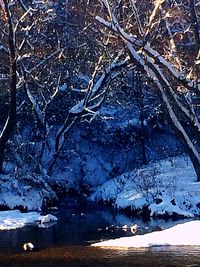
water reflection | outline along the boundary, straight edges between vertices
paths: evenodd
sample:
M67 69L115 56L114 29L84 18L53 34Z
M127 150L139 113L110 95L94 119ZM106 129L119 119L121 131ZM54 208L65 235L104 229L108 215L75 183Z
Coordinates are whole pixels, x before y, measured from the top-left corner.
M126 235L124 232L104 231L99 231L99 229L104 229L112 224L116 224L115 217L116 219L116 212L112 209L107 208L102 206L98 206L89 202L82 202L82 200L75 198L67 198L60 203L58 210L49 210L48 212L58 217L58 223L31 225L18 229L10 231L0 231L0 251L8 251L17 252L21 251L22 245L27 242L31 242L39 248L59 247L69 245L69 246L76 245L86 245L98 240L118 237Z
M66 266L75 267L88 267L92 266L97 267L109 267L113 266L120 267L138 266L151 267L167 267L172 266L176 267L183 266L181 267L192 266L200 266L200 247L178 248L154 248L139 250L141 249L114 250L102 249L84 246L77 246L75 247L65 247L45 249L38 252L0 255L0 266L14 267L31 267L29 266L46 267L55 266L61 267Z
M200 247L174 248L168 247L145 249L110 250L88 247L90 243L105 239L133 235L130 231L121 230L123 225L127 225L138 224L138 229L137 234L141 234L154 230L158 230L158 226L164 229L176 223L172 221L156 220L144 221L138 218L129 218L121 213L117 213L115 210L93 204L89 202L82 202L82 199L72 198L67 198L61 202L57 211L54 210L50 212L59 218L58 224L46 225L47 227L34 225L15 230L7 231L0 231L0 266L24 266L28 267L33 265L38 267L43 266L71 266L117 266L153 266L200 266ZM26 242L32 242L39 250L29 254L22 252L22 245Z
M142 221L142 219L136 218L129 218L113 209L110 209L104 206L97 206L96 204L72 197L65 199L61 202L57 211L54 210L48 211L57 216L59 220L56 224L54 222L49 224L28 226L23 228L9 231L0 231L0 251L20 251L23 244L27 242L31 242L39 248L59 247L69 245L69 246L78 245L89 245L89 244L100 240L104 240L110 238L115 238L123 236L130 236L133 234L125 228L123 229L123 225L127 225L128 227L134 224L138 225L137 234L141 234L162 228L165 228L175 224L175 222L171 221L158 220Z

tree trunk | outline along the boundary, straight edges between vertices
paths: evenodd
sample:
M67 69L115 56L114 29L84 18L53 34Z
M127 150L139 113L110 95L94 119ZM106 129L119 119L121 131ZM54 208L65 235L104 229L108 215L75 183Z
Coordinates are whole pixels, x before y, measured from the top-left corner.
M196 173L197 177L197 182L200 182L200 156L199 151L200 147L200 133L198 128L195 124L192 117L186 116L186 115L178 104L174 96L171 91L167 82L167 78L164 80L157 66L150 62L146 63L150 70L153 73L149 75L153 78L154 82L157 86L160 91L165 107L166 107L168 116L176 134L180 139L184 146L184 147L190 158Z
M198 128L195 123L192 116L187 116L181 108L180 103L176 99L174 94L170 87L171 86L166 76L163 77L162 73L158 66L152 62L152 60L147 57L145 62L143 59L129 43L127 47L129 50L129 55L132 61L134 61L141 69L144 73L146 75L152 80L159 90L161 94L163 102L167 110L167 113L171 123L175 131L175 132L182 142L191 160L195 170L197 177L197 182L200 182L200 156L199 151L200 147L200 133Z
M10 75L9 96L9 113L6 121L2 131L0 135L0 173L2 173L3 162L5 153L6 144L12 133L15 125L16 117L16 93L17 73L16 56L14 38L13 28L12 23L10 11L8 6L8 2L5 0L3 0L4 10L6 16L6 20L8 24L9 36L9 59Z
M194 30L195 38L197 45L197 54L199 49L200 43L200 27L197 16L195 5L195 0L190 0L190 9L191 13L190 11L191 16L192 24Z
M113 32L122 40L131 59L139 68L156 86L159 90L162 96L162 99L167 110L168 115L177 135L181 139L192 162L197 176L197 181L200 181L200 127L199 120L190 102L185 99L186 95L178 93L176 89L183 87L191 94L200 89L199 87L195 88L195 85L198 80L197 78L190 80L169 61L162 55L165 51L160 54L160 53L151 46L151 42L147 42L144 40L144 36L138 37L137 35L133 35L123 29L117 19L114 12L110 15L110 20L105 20L104 18L97 16L96 19L107 28ZM195 29L195 35L197 46L199 43L199 31L197 15L195 11L195 0L190 0L190 4L193 26ZM108 1L102 1L109 14L111 13L111 8ZM155 19L155 7L149 18L151 22L153 15ZM157 6L159 5L160 1Z
M141 73L136 73L136 83L137 99L140 115L139 114L140 128L140 141L141 145L142 159L142 164L146 165L147 163L146 147L145 142L145 134L144 117L144 98L142 86L143 86L142 81Z
M147 64L154 74L157 79L155 82L161 93L164 104L167 110L167 113L172 126L177 136L178 136L184 147L186 152L190 158L196 173L197 177L197 182L200 182L200 156L199 151L200 147L200 133L198 128L195 124L192 117L187 117L183 111L177 103L170 89L167 85L166 81L163 80L162 77L155 66L151 63L147 63Z

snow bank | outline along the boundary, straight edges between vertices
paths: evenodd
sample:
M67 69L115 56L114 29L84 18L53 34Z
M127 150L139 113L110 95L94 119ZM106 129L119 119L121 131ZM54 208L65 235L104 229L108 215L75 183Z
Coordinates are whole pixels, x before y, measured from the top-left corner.
M128 209L140 213L146 207L148 207L149 214L153 217L160 216L178 216L191 218L200 215L200 183L196 183L196 176L192 164L187 157L183 156L181 157L171 158L155 163L150 164L146 167L141 168L137 170L123 174L109 181L97 188L90 198L93 201L99 201L107 203L112 203L116 208L123 209L130 208Z
M49 215L41 216L37 219L42 223L40 224L49 223L53 221L57 221L58 220L57 217L53 216L55 215L47 214Z
M200 220L196 221L192 221L182 224L177 225L165 230L161 231L157 231L143 235L139 235L131 237L124 237L92 244L92 246L99 247L122 247L128 248L132 247L137 248L142 247L165 246L189 246L191 245L196 246L200 246L200 241L198 233L200 228Z
M53 216L54 215L49 214L45 216L41 216L39 213L35 212L22 213L18 210L12 210L10 211L0 211L0 230L9 230L13 229L20 228L28 224L33 224L37 222L42 224L47 222L56 221L58 220L57 217Z
M55 192L52 189L46 181L45 182L46 177L36 176L32 175L28 175L20 176L17 180L10 173L6 175L0 175L0 205L7 207L11 209L18 209L19 206L23 207L28 210L39 210L42 206L45 200L52 201L58 198L57 197Z

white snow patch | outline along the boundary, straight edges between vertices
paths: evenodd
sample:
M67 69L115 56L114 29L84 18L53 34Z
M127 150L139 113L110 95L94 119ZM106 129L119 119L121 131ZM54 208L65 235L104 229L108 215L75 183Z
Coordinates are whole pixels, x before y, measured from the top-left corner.
M56 216L49 214L48 215L42 216L41 216L37 219L42 223L40 224L47 223L54 221L57 221L58 220Z
M176 205L173 205L172 203L172 199L167 195L163 195L161 203L157 204L154 203L149 206L149 208L151 211L151 212L150 216L157 215L164 215L168 214L170 216L174 214L174 213L180 215L184 216L185 217L194 217L194 215L190 212L185 211L181 209L181 208Z
M58 220L57 217L53 216L54 215L49 214L45 216L40 216L40 214L36 212L21 213L19 210L10 210L8 211L0 211L0 230L10 230L23 227L28 224L33 224L37 222L44 223L45 223Z
M192 164L186 156L180 156L182 157L169 158L156 163L149 164L148 166L123 174L109 181L97 188L95 192L91 195L90 200L95 201L111 202L116 207L120 209L124 209L128 207L134 210L141 211L144 206L148 206L151 216L169 215L168 216L178 215L191 218L200 215L200 183L196 183L196 176Z
M10 174L5 175L1 175L0 180L0 192L1 190L0 199L0 205L6 206L12 209L17 209L17 206L21 206L30 210L39 210L43 204L45 198L47 199L51 199L55 198L56 200L56 195L53 191L51 187L45 182L45 177L27 175L23 176L20 176L20 178L16 179Z
M92 246L105 247L119 247L124 248L122 247L128 248L132 247L137 248L142 247L165 246L200 246L200 240L198 234L200 227L200 221L198 220L196 221L192 221L177 225L165 230L161 231L157 231L143 235L139 235L131 237L124 237L92 244Z
M64 92L68 89L66 88L68 88L66 83L63 84L59 86L59 91Z

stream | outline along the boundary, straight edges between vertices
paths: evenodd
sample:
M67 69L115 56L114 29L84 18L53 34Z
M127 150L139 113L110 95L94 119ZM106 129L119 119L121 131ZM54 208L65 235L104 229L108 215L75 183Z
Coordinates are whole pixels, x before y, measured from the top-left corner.
M157 230L163 229L181 222L184 220L174 221L155 220L143 221L142 219L133 217L129 218L114 209L92 203L76 197L69 197L62 200L58 206L58 209L50 209L46 212L56 215L59 219L57 223L47 224L45 229L36 225L30 225L19 229L7 231L0 231L0 266L10 266L14 267L31 266L43 267L58 266L86 266L117 266L147 266L151 267L170 266L200 266L200 247L159 247L144 249L127 249L121 250L117 249L113 250L90 247L90 244L98 241L107 239L134 235L122 227L125 225L138 224L138 229L137 234L141 234ZM28 253L23 251L22 247L25 242L32 242L38 250Z

